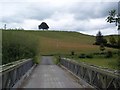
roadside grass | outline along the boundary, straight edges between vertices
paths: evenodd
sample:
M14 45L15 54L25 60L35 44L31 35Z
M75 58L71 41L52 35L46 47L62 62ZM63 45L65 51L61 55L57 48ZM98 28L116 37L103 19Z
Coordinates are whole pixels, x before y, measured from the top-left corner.
M54 55L53 61L54 59L54 64L59 65L60 61L60 56L56 55Z
M39 64L40 64L41 60L41 55L39 54L35 56L34 57L33 59L34 63Z

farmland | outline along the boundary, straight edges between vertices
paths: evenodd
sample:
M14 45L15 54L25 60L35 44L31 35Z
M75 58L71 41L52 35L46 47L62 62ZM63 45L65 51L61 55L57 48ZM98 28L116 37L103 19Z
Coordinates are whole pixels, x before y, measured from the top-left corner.
M92 44L95 42L95 37L93 36L83 34L76 32L58 31L37 31L25 30L27 31L19 30L3 30L2 33L2 41L3 49L2 47L3 53L3 59L2 59L4 63L11 62L19 59L26 58L31 58L37 55L68 55L73 51L78 55L82 53L88 54L93 53L100 52L99 48L100 47ZM106 46L106 51L110 50L111 51L116 52L117 50L118 49L107 48ZM14 50L13 51L13 53L9 54L9 50ZM109 36L105 37L108 38L108 37ZM18 54L18 55L15 54L19 53ZM15 60L13 60L14 57ZM10 48L11 46L11 49ZM13 58L12 57L13 55ZM7 60L9 61L6 61Z

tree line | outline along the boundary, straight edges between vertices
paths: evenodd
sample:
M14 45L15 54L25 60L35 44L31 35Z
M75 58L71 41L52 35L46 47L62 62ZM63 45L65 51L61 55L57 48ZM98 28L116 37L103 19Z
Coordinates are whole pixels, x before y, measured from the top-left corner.
M108 40L104 37L100 31L96 34L95 43L93 44L98 45L103 45L107 47L115 48L119 48L119 44L118 43L119 41L115 39L116 38L112 35L109 36L109 40Z

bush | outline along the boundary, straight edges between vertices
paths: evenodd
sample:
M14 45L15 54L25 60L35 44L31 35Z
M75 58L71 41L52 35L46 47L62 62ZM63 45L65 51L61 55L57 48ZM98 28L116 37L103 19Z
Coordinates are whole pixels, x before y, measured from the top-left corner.
M37 55L35 56L33 61L35 62L33 63L39 64L40 62L40 55Z
M74 51L71 51L71 54L72 56L76 54L75 53Z
M96 55L100 55L102 53L97 52L92 54Z
M56 64L60 64L60 59L61 57L60 56L56 56L54 62Z
M93 58L93 55L91 53L90 55L86 55L86 58Z
M106 54L105 58L106 57L107 58L111 58L113 55L114 54L110 51L107 51Z
M36 56L38 51L37 46L38 45L37 42L38 39L36 37L35 38L33 34L23 31L17 31L13 30L15 31L11 30L12 31L7 30L3 30L2 33L2 64L5 64L19 60L25 58L23 59L32 58Z
M86 55L84 54L82 54L78 57L81 58L86 58Z

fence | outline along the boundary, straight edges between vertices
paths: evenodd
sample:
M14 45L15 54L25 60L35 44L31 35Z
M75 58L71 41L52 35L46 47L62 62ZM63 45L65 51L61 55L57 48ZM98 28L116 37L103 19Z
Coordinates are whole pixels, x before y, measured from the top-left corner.
M6 65L2 67L2 70L0 74L0 79L2 79L2 87L0 87L1 88L11 88L20 80L23 75L25 75L25 74L34 64L32 59L28 59L26 60L22 60L12 63Z
M120 88L120 75L116 73L116 74L109 71L107 71L103 69L98 68L93 66L87 65L83 63L79 63L79 64L70 60L64 59L66 58L61 58L60 62L61 64L62 65L72 72L73 73L87 82L91 85L100 90L104 90L102 89L106 90L111 89Z

